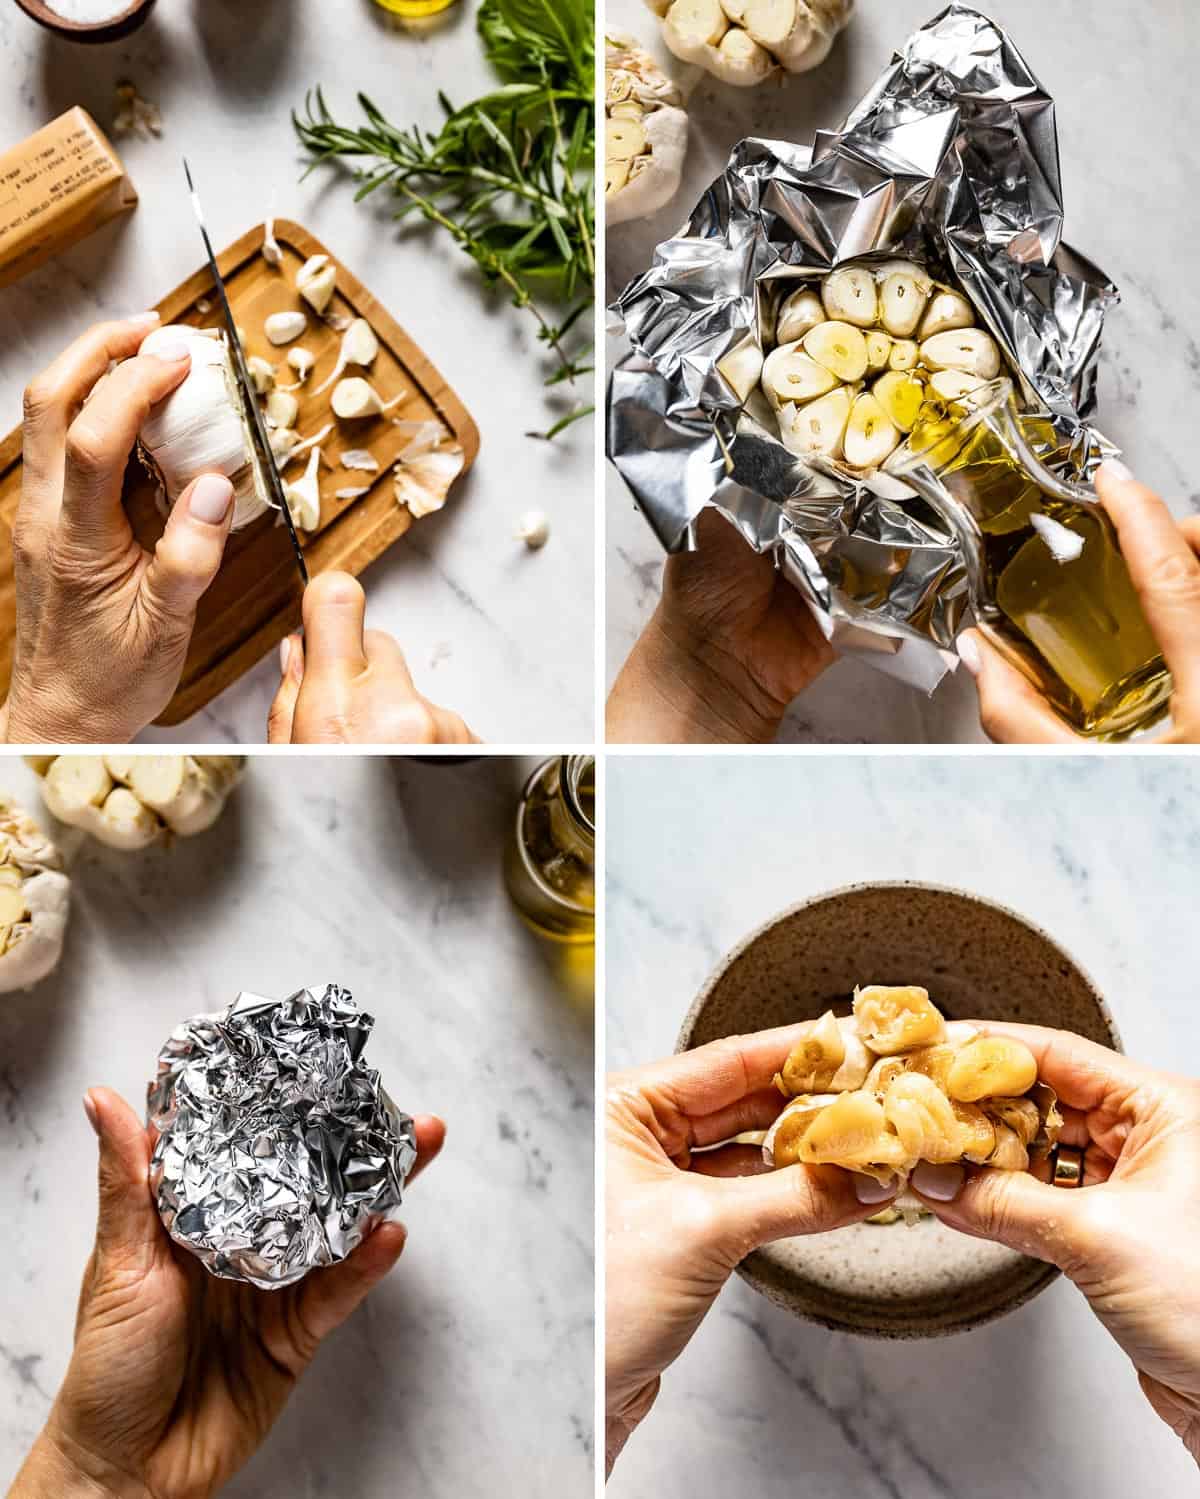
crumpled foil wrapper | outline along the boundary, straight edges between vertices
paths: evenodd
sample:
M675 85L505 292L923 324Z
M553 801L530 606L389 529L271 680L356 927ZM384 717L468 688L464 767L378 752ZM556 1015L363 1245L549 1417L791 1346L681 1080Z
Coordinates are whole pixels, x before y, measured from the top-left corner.
M331 984L322 992L307 988L281 1001L244 993L220 1013L196 1016L176 1028L159 1055L156 1079L148 1086L147 1118L160 1134L152 1156L150 1181L163 1222L174 1240L197 1256L212 1274L273 1290L294 1282L314 1268L343 1260L379 1222L393 1215L417 1155L413 1121L397 1109L362 1056L375 1019L357 1007L348 991Z
M962 542L942 515L901 481L883 472L862 479L823 459L801 460L783 445L760 390L743 400L726 375L742 385L771 346L775 309L797 284L865 254L916 259L967 296L1013 366L1024 407L1048 415L1069 450L1067 471L1084 475L1115 448L1087 422L1094 405L1095 366L1104 318L1118 291L1101 271L1061 241L1063 207L1053 103L1003 29L979 12L956 2L915 33L836 133L819 132L812 148L752 138L741 142L678 236L658 246L652 267L628 286L610 310L633 344L609 382L608 453L664 547L671 552L694 546L693 522L706 505L719 508L756 550L770 553L806 600L825 634L908 680L931 689L943 672L970 597Z

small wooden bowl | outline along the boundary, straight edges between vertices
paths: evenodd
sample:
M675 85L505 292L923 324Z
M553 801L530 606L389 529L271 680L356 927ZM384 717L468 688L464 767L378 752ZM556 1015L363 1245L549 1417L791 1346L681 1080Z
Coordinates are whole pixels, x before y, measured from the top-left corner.
M719 1038L814 1018L826 1010L846 1006L857 983L923 985L948 1018L1005 1020L1069 1029L1110 1047L1121 1046L1107 1003L1080 967L1047 934L1015 912L966 892L917 882L855 884L785 910L734 948L704 985L683 1023L677 1049L681 1051ZM749 1255L737 1269L765 1297L800 1317L836 1330L892 1339L941 1336L979 1326L1029 1301L1058 1276L1052 1266L944 1227L927 1217L915 1226L859 1224L833 1233L779 1241Z
M30 17L44 27L66 39L86 43L103 43L117 40L131 33L143 24L155 4L155 0L133 0L120 15L103 22L85 22L73 21L59 15L41 0L16 0L16 4Z

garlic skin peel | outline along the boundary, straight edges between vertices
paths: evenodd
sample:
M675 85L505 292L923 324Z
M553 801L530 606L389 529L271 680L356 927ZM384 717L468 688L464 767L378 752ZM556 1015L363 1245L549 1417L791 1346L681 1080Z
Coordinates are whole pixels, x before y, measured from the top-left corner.
M188 837L208 829L218 818L244 770L245 756L151 756L128 754L110 756L74 756L36 757L29 762L41 778L42 797L49 811L62 822L81 829L108 846L129 851L147 847L168 833Z
M669 202L679 188L687 146L688 123L680 91L633 38L621 32L609 32L605 39L606 94L605 197L606 222L610 225L648 216Z
M24 809L0 796L0 994L30 988L52 972L60 960L69 913L70 881L64 872L60 852Z
M153 331L142 343L139 353L153 355L161 346L185 343L192 360L185 380L152 410L138 433L139 456L162 485L167 506L173 506L190 483L204 473L220 473L229 479L234 488L233 530L243 528L271 508L269 488L255 458L224 336L185 325L171 325Z

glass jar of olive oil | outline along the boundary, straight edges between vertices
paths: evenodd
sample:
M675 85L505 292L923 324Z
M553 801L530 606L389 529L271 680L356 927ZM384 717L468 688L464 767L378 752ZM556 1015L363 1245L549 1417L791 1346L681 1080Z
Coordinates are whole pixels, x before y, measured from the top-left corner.
M977 626L1041 691L1070 726L1083 735L1116 740L1149 726L1167 710L1172 680L1147 623L1110 521L1090 488L1060 478L1045 465L1062 455L1060 439L1048 419L1017 412L1011 382L1002 379L974 394L972 406L927 399L905 447L886 467L925 497L952 524L963 541Z
M457 0L375 0L375 3L383 9L405 18L423 18L437 14L449 8Z
M593 756L572 755L554 758L541 764L527 780L516 810L515 825L505 854L505 879L510 896L525 922L541 935L562 943L590 943L594 942L595 874L595 769Z

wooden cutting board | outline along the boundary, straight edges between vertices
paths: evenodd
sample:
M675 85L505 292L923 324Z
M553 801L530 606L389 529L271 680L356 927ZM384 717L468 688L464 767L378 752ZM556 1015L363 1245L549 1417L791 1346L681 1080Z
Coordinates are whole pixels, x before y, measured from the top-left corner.
M391 468L410 436L393 421L439 420L464 449L464 473L478 453L479 435L471 416L431 363L384 308L337 259L337 289L326 314L365 318L379 339L380 351L369 370L350 368L346 374L366 376L385 402L404 391L404 398L385 415L362 422L338 423L328 407L333 386L319 396L311 395L335 365L342 334L314 314L294 291L295 273L310 255L331 253L299 225L278 219L274 230L284 258L281 268L272 268L260 255L263 227L253 229L217 257L248 357L259 354L277 364L281 384L296 379L286 364L287 350L300 344L316 357L315 369L295 393L301 405L296 431L307 437L331 421L335 427L320 446L333 467L321 465L321 526L300 536L310 575L337 569L357 575L407 531L414 519L395 502ZM196 713L300 624L301 583L284 527L268 514L231 536L220 573L200 602L196 627L178 690L158 723L171 726ZM0 519L9 530L0 533L0 693L8 692L16 617L10 533L21 489L21 432L19 427L0 443ZM209 273L203 268L157 304L163 322L217 328L221 321ZM136 536L151 548L164 529L153 482L135 457L125 475L124 502ZM308 312L308 330L293 344L274 348L262 332L265 318L273 312L298 309ZM338 455L352 448L368 448L381 465L376 473L342 469ZM370 491L354 500L336 500L335 490L367 486ZM288 481L301 476L307 453L283 470Z

